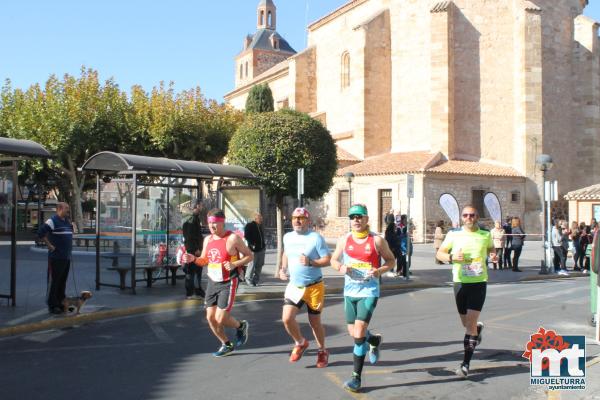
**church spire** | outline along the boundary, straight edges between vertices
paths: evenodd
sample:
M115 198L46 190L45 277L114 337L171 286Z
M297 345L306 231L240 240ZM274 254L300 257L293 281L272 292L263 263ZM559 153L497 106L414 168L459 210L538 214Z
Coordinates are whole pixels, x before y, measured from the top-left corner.
M276 8L272 0L260 0L257 9L257 29L263 29L276 30Z

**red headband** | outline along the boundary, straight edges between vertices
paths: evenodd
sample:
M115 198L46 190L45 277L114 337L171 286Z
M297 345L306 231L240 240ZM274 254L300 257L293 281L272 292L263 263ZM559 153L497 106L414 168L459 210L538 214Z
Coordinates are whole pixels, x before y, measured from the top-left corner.
M209 223L212 223L225 222L225 218L216 216L208 216L207 220L208 220Z
M297 216L302 216L306 218L310 218L310 215L307 209L302 207L299 207L294 210L292 214L292 217Z

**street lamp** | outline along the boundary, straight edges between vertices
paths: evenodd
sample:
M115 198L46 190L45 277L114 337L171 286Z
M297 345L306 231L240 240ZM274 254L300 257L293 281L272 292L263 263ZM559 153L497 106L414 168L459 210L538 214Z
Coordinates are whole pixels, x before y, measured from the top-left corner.
M549 192L546 199L546 171L550 170L554 164L551 156L546 154L539 154L536 159L536 164L543 175L542 184L542 203L543 219L542 223L543 229L543 244L544 256L539 274L548 274L550 270L548 264L548 250L550 246L549 240L551 235L549 231L551 226L550 217L551 219L551 196ZM544 225L544 219L546 223Z
M352 205L352 192L351 185L355 175L351 172L346 172L344 175L345 179L348 183L348 189L349 187L348 194L348 211ZM349 229L351 229L351 221L349 221Z
M353 180L355 176L353 173L354 172L346 172L344 175L345 179L348 183L349 191L349 207L351 207L352 203L352 196L351 185Z

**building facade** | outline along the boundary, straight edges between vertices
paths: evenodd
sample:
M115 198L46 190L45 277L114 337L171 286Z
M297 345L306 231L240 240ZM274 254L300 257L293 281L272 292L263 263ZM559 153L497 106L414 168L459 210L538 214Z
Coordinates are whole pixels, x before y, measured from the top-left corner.
M291 53L283 60L257 61L256 74L245 80L236 80L236 88L224 97L234 107L243 109L248 92L254 84L267 82L271 87L277 108L288 107L309 113L327 126L338 146L339 171L333 187L320 203L312 203L321 216L326 234L333 236L348 228L343 212L349 185L342 175L353 172L351 201L369 205L373 229L379 230L383 215L391 209L410 214L416 227L416 240L423 240L432 232L435 221L447 218L437 203L441 193L452 193L461 206L467 203L479 204L483 192L492 191L499 197L504 216L520 216L528 232L542 232L542 175L536 163L537 155L550 154L555 167L545 173L547 179L557 180L561 194L600 181L600 61L598 45L598 23L581 14L588 0L458 0L441 2L424 0L352 0L308 26L308 48L298 53ZM414 194L408 210L407 175L414 175ZM261 1L257 9L270 5L271 1Z

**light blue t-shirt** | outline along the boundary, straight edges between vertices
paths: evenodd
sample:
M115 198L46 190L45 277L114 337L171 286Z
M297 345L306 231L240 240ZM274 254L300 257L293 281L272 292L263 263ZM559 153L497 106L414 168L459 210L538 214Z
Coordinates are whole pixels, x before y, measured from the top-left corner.
M319 267L307 266L300 264L300 256L303 254L313 260L327 256L331 253L323 237L319 234L310 230L305 234L299 234L294 231L285 234L283 239L284 249L288 262L288 268L290 276L290 281L293 285L300 286L305 286L318 280L322 279L322 269Z

